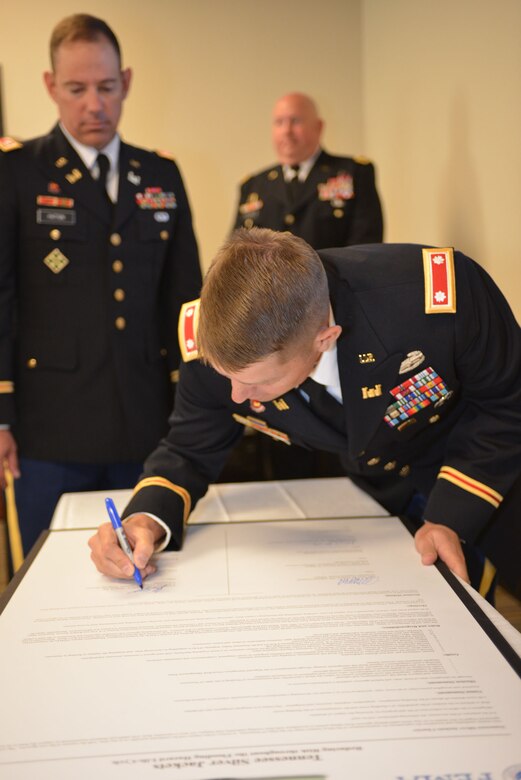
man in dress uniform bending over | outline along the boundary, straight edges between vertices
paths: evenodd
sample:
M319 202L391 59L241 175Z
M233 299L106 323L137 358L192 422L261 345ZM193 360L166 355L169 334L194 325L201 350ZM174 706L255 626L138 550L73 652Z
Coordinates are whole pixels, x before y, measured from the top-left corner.
M81 13L62 20L53 31L50 46L52 71L45 73L45 84L58 109L59 121L49 134L22 144L11 138L0 138L0 488L5 485L4 462L15 477L17 506L24 549L27 553L41 530L49 525L56 502L62 492L132 486L141 470L143 460L166 430L180 358L175 335L181 302L200 293L201 276L189 205L178 167L170 158L124 143L116 131L131 79L131 69L122 68L118 40L104 21Z
M458 251L407 244L370 245L314 251L306 242L287 233L255 229L236 231L219 252L206 277L200 299L184 306L181 317L184 357L170 433L150 457L124 514L136 561L145 576L155 570L154 548L179 549L190 511L215 479L244 426L251 425L278 440L290 453L292 444L338 452L347 476L393 514L404 514L416 523L415 544L425 565L440 558L455 572L478 586L484 572L483 593L489 590L493 563L509 588L520 589L521 462L521 334L506 300L482 267ZM99 570L111 576L132 577L133 567L118 545L110 524L104 524L90 541L93 559Z

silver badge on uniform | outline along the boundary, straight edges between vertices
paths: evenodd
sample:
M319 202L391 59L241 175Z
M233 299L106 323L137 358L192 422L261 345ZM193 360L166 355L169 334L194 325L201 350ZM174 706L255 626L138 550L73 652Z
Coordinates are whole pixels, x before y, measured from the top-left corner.
M399 374L403 374L414 369L420 365L425 361L425 355L419 350L415 350L408 353L406 357L402 362L399 369Z
M164 211L154 212L154 219L159 222L164 223L169 221L170 219L170 215L166 212Z
M129 171L127 175L127 180L131 183L137 186L140 184L141 180L141 176L137 175L134 171Z

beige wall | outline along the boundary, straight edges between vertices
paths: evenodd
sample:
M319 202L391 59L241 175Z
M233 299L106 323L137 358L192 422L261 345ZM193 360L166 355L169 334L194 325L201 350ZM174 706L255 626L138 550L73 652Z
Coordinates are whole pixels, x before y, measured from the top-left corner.
M270 111L275 98L289 90L303 90L314 95L328 121L324 140L331 149L362 153L361 82L360 0L211 0L83 0L78 10L66 0L53 0L52 4L20 0L14 13L0 23L0 60L3 64L7 132L24 138L45 132L54 121L55 111L41 84L41 72L47 68L47 45L52 26L63 16L79 10L104 17L115 30L123 49L124 63L134 69L134 81L125 109L121 130L128 142L172 151L180 165L191 199L197 233L205 267L231 228L239 181L254 170L270 165L274 158L270 138Z
M521 121L521 2L517 0L271 0L115 0L86 0L76 9L66 0L43 4L37 0L19 0L15 12L3 16L0 28L0 62L3 66L4 106L7 132L24 138L45 132L55 120L55 109L43 89L41 74L47 66L47 41L54 22L77 9L102 16L115 28L123 47L125 63L134 69L134 84L125 108L122 131L128 141L148 147L172 150L180 165L189 191L205 267L230 227L240 178L274 160L269 135L269 113L275 97L288 90L304 90L314 95L327 122L325 144L333 152L370 155L376 162L379 186L384 204L387 240L457 246L481 262L498 281L521 319L521 275L515 231L521 216L521 148L519 128Z
M363 0L363 62L366 147L378 162L380 186L385 200L386 241L427 242L440 246L456 246L477 260L494 276L521 320L521 258L517 233L521 223L521 1L511 0Z

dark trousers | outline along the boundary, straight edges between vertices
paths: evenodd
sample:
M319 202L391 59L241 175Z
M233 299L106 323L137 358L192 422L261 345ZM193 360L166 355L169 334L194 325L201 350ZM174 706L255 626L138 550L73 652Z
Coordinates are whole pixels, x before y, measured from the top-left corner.
M87 464L52 462L21 458L20 463L21 477L15 480L15 496L24 554L28 553L42 531L49 527L56 505L62 493L131 488L135 485L142 470L142 463L100 464ZM106 518L93 518L93 525L100 523Z

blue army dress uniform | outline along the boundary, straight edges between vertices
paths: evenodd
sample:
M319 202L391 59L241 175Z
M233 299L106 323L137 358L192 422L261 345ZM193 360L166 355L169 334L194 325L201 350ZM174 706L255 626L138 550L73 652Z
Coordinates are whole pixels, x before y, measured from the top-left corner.
M304 239L315 249L383 241L383 220L381 206L375 183L374 165L365 158L340 157L321 151L305 180L301 182L295 199L284 180L282 165L273 166L247 179L240 188L240 198L234 228L264 227L279 231L288 231Z
M216 478L246 423L280 441L282 447L292 444L338 452L347 475L393 514L405 514L418 496L427 499L423 518L452 527L468 544L477 545L490 558L509 587L520 589L521 499L521 341L519 326L501 292L478 264L457 251L388 244L319 251L327 273L334 321L343 328L336 348L343 403L344 431L314 413L298 388L273 401L236 404L230 398L231 383L197 358L196 330L197 302L187 305L182 312L181 330L185 357L168 439L146 460L144 476L124 514L145 511L162 518L171 529L170 549L182 545L184 524L193 506Z
M40 460L94 464L141 462L165 432L180 358L176 334L180 303L199 293L201 276L189 205L179 170L173 160L121 142L119 157L119 189L117 202L111 205L57 124L49 135L22 144L10 139L2 139L0 161L0 423L10 425L22 457Z

